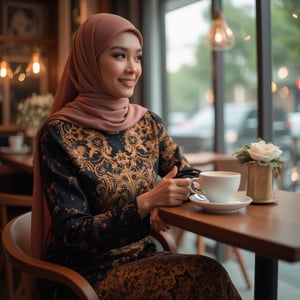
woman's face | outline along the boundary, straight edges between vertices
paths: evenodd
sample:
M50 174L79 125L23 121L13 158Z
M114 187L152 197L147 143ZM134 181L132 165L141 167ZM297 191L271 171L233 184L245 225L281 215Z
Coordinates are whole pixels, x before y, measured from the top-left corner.
M141 63L142 53L141 45L135 34L129 31L121 33L114 38L108 46L101 54L98 59L98 64L101 80L107 93L117 98L128 97L132 96L134 91L135 86L142 73Z

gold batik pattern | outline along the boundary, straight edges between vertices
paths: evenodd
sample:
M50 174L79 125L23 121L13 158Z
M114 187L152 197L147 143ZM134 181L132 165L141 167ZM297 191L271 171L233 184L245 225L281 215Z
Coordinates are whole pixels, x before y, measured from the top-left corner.
M142 290L139 298L131 297L127 299L147 299L141 295L149 295L149 291L155 288L155 283L161 282L161 276L166 276L163 282L166 287L166 295L178 291L178 284L174 285L177 275L181 277L180 285L189 283L191 277L201 277L206 267L205 261L201 258L203 269L196 272L188 263L188 258L180 258L180 264L186 264L183 275L178 263L172 265L173 255L167 255L167 262L164 255L157 255L156 246L150 238L150 227L149 216L142 220L139 215L136 200L137 196L153 188L159 178L165 176L175 164L179 169L178 177L189 176L198 176L199 171L192 168L167 133L159 117L149 112L135 125L125 131L108 133L89 128L84 128L68 122L53 119L44 129L41 136L40 157L44 189L52 219L53 229L52 239L47 256L47 260L71 267L82 274L97 288L99 295L106 291L108 299L120 299L112 297L118 281L110 281L117 275L122 275L121 284L125 284L127 291L133 295L140 295L134 290L145 282L146 277L150 274L149 289L144 293ZM64 299L69 292L63 288L45 281L41 286L41 297L46 300L49 294L52 299ZM166 272L166 268L173 268L174 272ZM124 289L121 288L118 295L124 295ZM148 268L144 267L143 262L148 262ZM152 295L159 295L158 291ZM135 281L140 278L140 282Z

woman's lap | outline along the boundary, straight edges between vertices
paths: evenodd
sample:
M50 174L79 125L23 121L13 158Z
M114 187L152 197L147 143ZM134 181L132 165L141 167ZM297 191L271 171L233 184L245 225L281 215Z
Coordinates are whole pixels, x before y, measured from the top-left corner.
M100 299L148 299L176 299L180 300L189 299L219 299L228 299L232 300L237 299L241 299L224 268L215 260L205 256L177 254L163 252L157 255L134 262L122 265L116 267L108 273L104 280L98 283L95 288Z

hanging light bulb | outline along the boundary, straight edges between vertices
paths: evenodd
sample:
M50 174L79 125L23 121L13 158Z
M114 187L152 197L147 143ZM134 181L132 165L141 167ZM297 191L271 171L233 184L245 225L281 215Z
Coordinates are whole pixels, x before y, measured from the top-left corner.
M221 12L215 12L213 15L213 20L212 25L209 31L206 39L206 43L210 46L212 50L217 51L221 51L228 50L232 48L235 42L234 36L232 31L224 20Z
M45 65L41 57L40 51L39 49L35 49L33 52L32 56L27 66L25 72L27 77L28 76L36 77L38 76L42 73L44 73L46 69L45 66Z
M0 77L3 78L9 78L9 79L13 78L13 73L9 63L6 56L5 55L0 63Z

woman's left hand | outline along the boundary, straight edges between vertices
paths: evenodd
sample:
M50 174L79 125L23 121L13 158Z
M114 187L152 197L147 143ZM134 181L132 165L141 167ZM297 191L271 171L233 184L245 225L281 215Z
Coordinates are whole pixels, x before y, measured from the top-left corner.
M165 231L169 229L168 225L159 217L159 208L156 208L152 209L150 217L150 222L152 229L158 232L161 231Z

